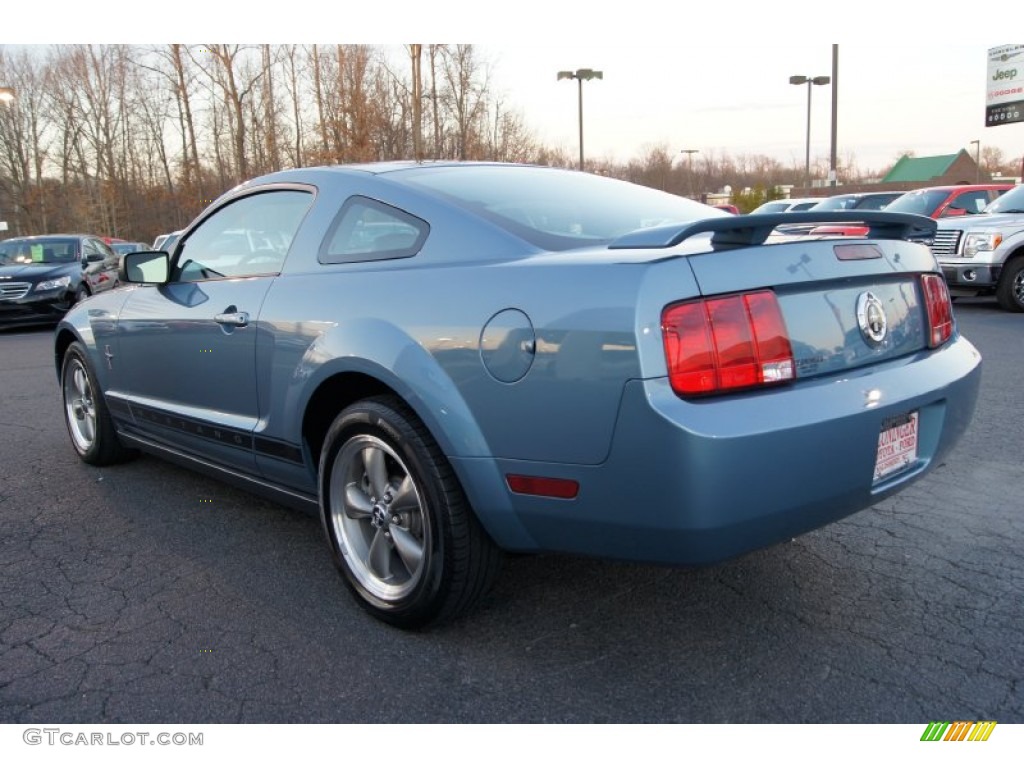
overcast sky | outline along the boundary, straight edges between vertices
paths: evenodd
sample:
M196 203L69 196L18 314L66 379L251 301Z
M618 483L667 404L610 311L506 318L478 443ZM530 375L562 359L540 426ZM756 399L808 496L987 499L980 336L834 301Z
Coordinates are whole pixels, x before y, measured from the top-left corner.
M578 153L577 83L555 78L558 70L601 69L605 78L583 83L586 157L625 161L657 145L706 153L765 154L786 162L804 162L808 87L789 85L790 75L831 75L831 45L839 44L838 152L864 169L886 169L904 149L923 155L954 153L976 141L1001 148L1008 159L1024 155L1024 123L986 127L984 121L988 48L1011 43L1022 15L1017 1L991 0L960 15L917 9L889 0L863 0L844 4L789 0L692 3L675 0L563 1L541 0L418 0L289 4L255 0L220 9L209 0L182 0L172 3L54 0L5 10L0 17L0 43L93 42L356 42L398 45L407 40L475 43L490 66L492 88L509 109L517 109L542 141ZM812 87L811 158L829 155L832 86Z
M590 68L603 71L603 79L583 82L585 152L588 158L609 157L621 161L641 153L646 146L665 144L672 150L696 149L703 153L760 154L803 163L807 134L807 85L790 85L790 75L832 76L832 43L769 45L751 43L732 49L701 42L684 45L484 46L493 65L493 80L546 141L578 151L577 81L556 79L557 71ZM1009 41L995 40L991 44L892 46L858 43L838 44L838 151L841 157L852 156L861 168L879 168L892 163L904 149L920 155L951 154L965 148L973 152L972 140L1002 148L1009 159L1024 153L1024 124L985 127L987 49ZM812 86L811 156L829 157L830 145L832 86Z

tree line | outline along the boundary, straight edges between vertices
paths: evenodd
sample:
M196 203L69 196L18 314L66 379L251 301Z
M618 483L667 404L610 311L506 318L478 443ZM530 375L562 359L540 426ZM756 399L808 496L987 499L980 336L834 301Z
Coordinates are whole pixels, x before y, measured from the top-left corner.
M154 234L183 226L219 194L248 178L283 168L404 158L521 161L567 164L562 154L538 146L520 116L490 91L487 67L471 45L409 45L399 61L382 48L363 45L306 45L172 44L161 46L99 45L53 46L43 50L0 50L0 84L13 89L17 98L0 107L0 219L8 220L11 235L78 230L129 239L150 240Z
M246 179L282 168L399 159L494 160L574 167L575 147L549 147L538 140L521 113L490 85L490 65L473 45L414 44L389 48L365 45L71 45L13 49L0 47L0 85L14 89L16 99L0 106L0 217L10 228L0 236L79 231L148 242L159 233L181 228L218 195ZM655 146L625 163L591 159L587 169L693 197L726 187L767 189L802 179L802 163L785 164L768 157L703 153L684 161L666 146ZM839 175L850 180L861 175L849 157Z

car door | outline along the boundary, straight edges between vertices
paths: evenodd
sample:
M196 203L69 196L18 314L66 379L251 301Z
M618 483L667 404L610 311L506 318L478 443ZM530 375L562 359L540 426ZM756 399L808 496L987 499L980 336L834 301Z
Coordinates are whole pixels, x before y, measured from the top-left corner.
M79 258L81 262L82 274L83 279L90 293L100 292L112 286L116 276L116 270L112 271L107 262L108 256L105 245L96 238L88 237L82 237L80 243L80 249Z
M117 333L118 391L130 407L136 430L195 455L247 471L253 469L252 432L259 418L256 354L259 315L264 296L284 263L286 252L314 196L308 190L276 189L234 198L208 215L180 241L172 258L169 282L157 285L141 285L133 290L121 310Z
M92 293L101 292L113 288L117 282L118 258L110 246L97 238L89 237L83 239L82 249L83 267Z

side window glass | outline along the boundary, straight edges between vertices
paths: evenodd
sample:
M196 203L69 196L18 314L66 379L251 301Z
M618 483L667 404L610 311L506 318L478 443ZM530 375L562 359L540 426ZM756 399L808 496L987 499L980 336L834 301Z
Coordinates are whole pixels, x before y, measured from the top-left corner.
M102 249L99 241L90 238L82 240L82 252L81 257L94 262L102 260L105 256L105 252Z
M978 213L984 208L988 201L986 193L982 191L965 193L958 196L953 200L949 207L966 210L969 213Z
M219 209L203 221L181 244L171 276L172 282L192 282L211 279L245 277L279 273L282 267L289 247L313 199L312 193L292 190L276 190L254 194L234 201Z
M424 221L396 208L368 198L352 197L342 207L327 234L319 256L319 261L326 264L408 258L419 252L429 232L429 225Z

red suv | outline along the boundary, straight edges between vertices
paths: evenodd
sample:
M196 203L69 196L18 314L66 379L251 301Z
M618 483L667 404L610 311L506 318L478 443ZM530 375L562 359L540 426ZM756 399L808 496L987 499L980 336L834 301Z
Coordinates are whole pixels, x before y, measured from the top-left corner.
M937 219L941 217L969 215L979 213L991 202L1015 185L1008 183L943 186L924 188L908 192L889 204L884 210L907 213L915 213Z

